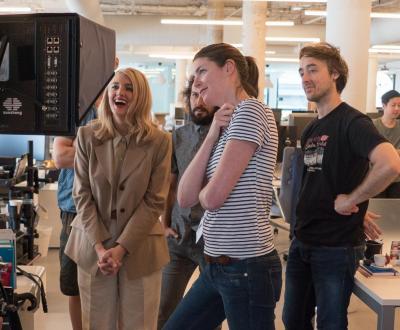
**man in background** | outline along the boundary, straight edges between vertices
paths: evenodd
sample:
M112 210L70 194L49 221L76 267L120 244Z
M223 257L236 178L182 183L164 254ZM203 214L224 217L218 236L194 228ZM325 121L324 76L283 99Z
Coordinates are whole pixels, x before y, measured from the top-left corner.
M295 236L290 246L286 271L285 299L283 313L283 321L287 330L313 330L312 319L316 306L318 311L317 324L318 329L347 329L347 310L354 283L354 275L364 251L364 232L363 223L368 205L368 199L380 192L400 173L400 158L391 144L380 135L369 118L343 101L340 95L346 85L348 76L348 67L337 48L327 43L318 43L303 47L300 52L300 65L299 70L304 91L308 100L316 103L318 118L309 124L302 135L301 144L304 155L304 167L302 181L296 214ZM369 171L369 163L373 165Z
M158 321L158 329L162 328L182 298L189 280L198 265L202 270L205 264L203 253L203 243L202 239L196 244L196 230L204 212L199 203L191 208L181 208L176 201L176 194L179 181L185 170L195 155L207 133L216 109L207 108L198 92L192 88L193 82L193 77L191 77L183 94L191 121L183 126L173 131L172 136L173 145L170 187L165 213L162 220L168 244L171 261L163 269L160 307Z
M400 93L395 90L390 90L382 95L383 116L374 120L374 124L379 132L381 134L392 144L400 154L400 120L398 119L400 114ZM375 197L379 198L400 198L400 176L399 176L382 192Z

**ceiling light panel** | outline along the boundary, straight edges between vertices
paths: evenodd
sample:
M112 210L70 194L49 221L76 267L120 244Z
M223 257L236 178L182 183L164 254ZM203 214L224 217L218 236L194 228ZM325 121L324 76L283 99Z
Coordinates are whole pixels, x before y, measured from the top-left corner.
M371 12L370 17L373 18L387 18L396 19L400 18L400 13L389 13L375 12ZM304 13L304 15L309 16L327 16L327 12L326 11L312 10L305 10Z
M184 25L211 25L234 26L242 26L244 21L238 20L217 20L197 19L161 19L161 24ZM294 26L294 22L290 21L267 21L266 24L268 26Z

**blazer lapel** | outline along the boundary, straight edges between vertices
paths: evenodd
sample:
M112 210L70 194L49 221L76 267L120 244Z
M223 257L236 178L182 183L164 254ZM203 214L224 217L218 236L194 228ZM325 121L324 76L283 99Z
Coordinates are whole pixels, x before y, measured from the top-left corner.
M126 152L122 168L121 169L120 178L120 182L124 181L130 174L134 169L138 167L145 157L146 153L143 148L139 147L134 141L131 141ZM130 138L133 139L133 137Z
M111 185L112 185L113 179L113 157L112 139L110 139L105 142L95 146L95 152L98 162L99 165L105 174L106 177L110 184Z

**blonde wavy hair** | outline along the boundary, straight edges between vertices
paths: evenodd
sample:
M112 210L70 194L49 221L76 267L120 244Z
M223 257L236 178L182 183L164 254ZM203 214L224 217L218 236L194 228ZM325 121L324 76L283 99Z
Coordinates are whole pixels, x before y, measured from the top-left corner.
M147 80L143 73L133 68L124 68L116 71L115 75L122 74L126 76L130 81L133 87L133 95L131 103L126 113L125 121L129 128L129 131L135 139L137 144L147 140L156 126L152 121L151 113L152 99L150 88ZM94 129L95 136L102 141L103 141L116 137L116 130L113 124L113 120L111 108L109 101L109 94L114 78L106 89L98 110L98 119L92 122Z

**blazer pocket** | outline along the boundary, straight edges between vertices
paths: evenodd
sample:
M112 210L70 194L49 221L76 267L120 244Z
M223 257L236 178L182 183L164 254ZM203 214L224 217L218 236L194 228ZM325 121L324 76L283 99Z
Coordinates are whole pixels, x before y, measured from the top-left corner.
M74 218L74 219L71 224L71 227L79 229L83 231L84 231L84 227L81 221L79 214Z
M81 246L81 242L83 238L83 231L77 228L71 224L71 231L64 251L67 256L72 259L75 263L79 263L80 252Z
M65 253L80 267L84 270L94 275L96 274L98 268L97 263L97 255L94 248L89 241L82 227L82 230L79 225L83 227L80 222L75 222L75 221L71 224L72 228L71 233L69 238L65 249Z

